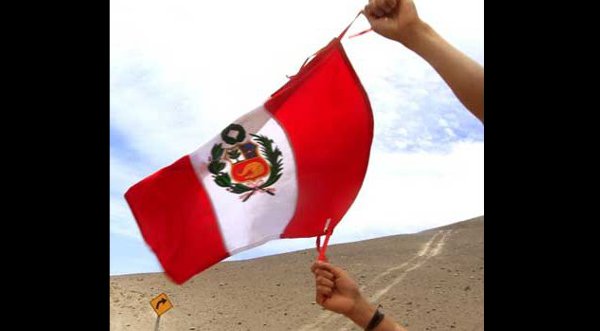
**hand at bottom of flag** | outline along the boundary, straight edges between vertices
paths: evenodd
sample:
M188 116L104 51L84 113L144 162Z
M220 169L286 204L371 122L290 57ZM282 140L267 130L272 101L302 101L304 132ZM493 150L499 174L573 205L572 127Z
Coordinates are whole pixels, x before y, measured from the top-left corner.
M316 303L331 311L342 314L347 315L352 311L363 298L359 290L358 284L354 281L346 271L338 267L322 261L317 261L312 265L311 270L315 276L316 286Z
M406 329L399 325L391 318L380 313L378 308L368 302L368 301L361 293L358 285L346 271L329 263L321 261L317 261L311 266L311 270L315 276L316 286L316 300L319 305L328 310L344 315L362 328L371 330L376 328L381 331L406 331Z

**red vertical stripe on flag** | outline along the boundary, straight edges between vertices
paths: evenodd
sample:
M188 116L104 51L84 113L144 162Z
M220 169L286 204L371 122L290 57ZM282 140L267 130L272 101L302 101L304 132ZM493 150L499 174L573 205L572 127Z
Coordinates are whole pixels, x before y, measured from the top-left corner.
M157 256L167 275L179 284L184 282L196 274L229 256L224 245L213 209L208 196L195 174L189 156L184 156L171 165L160 170L133 186L126 192L125 197L132 211L144 238Z
M353 202L359 191L366 173L373 134L373 118L369 100L338 39L334 39L310 62L265 104L265 108L270 111L287 133L295 157L298 183L298 202L295 214L282 235L283 238L308 237L322 234L326 218L332 218L332 228L339 222Z

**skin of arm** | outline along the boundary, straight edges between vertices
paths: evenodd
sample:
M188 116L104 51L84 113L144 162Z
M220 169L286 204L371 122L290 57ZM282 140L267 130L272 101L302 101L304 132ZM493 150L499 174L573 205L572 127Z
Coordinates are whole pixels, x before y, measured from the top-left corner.
M484 103L484 70L481 65L451 45L444 39L430 26L419 18L413 0L370 0L363 11L373 30L386 38L399 42L417 54L430 64L441 76L464 106L483 123Z
M342 314L364 329L368 324L375 312L376 307L367 300L361 293L357 284L346 271L341 268L322 261L317 261L310 267L315 277L316 287L316 302L326 309L337 313ZM386 314L383 320L374 330L377 331L407 331Z

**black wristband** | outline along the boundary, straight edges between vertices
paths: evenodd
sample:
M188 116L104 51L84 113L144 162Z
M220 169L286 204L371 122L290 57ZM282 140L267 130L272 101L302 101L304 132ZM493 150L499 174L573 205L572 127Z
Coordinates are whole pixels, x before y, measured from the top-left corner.
M384 314L379 310L380 304L376 309L376 310L372 318L365 329L365 331L371 331L377 327L381 322L384 318Z

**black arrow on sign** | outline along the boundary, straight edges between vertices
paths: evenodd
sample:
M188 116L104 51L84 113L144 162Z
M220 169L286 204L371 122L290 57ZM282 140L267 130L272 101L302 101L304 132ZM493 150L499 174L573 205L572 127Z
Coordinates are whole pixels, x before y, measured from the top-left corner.
M160 305L165 303L168 301L164 298L162 298L162 299L158 301L156 305L156 309L158 309Z

